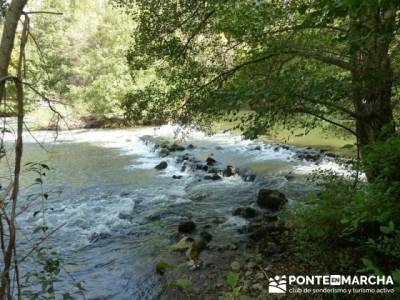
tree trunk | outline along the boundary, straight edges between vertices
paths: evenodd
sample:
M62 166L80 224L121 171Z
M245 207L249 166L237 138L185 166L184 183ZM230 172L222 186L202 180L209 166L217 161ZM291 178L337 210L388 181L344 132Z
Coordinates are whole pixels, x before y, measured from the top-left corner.
M384 140L388 137L395 133L395 126L394 122L391 95L392 97L393 74L389 52L389 46L393 39L393 34L395 18L395 10L389 6L382 8L375 1L371 1L372 5L366 5L362 12L362 16L356 16L351 20L350 31L350 52L352 67L353 67L352 76L353 89L352 94L353 103L357 117L356 124L357 141L361 151L361 155L365 157L365 146ZM369 181L373 181L378 174L372 173L367 175Z
M13 0L10 4L5 17L3 31L1 39L0 48L0 78L5 78L8 74L8 70L14 45L15 37L18 24L24 8L28 0ZM4 90L5 82L0 82L0 97L2 97Z

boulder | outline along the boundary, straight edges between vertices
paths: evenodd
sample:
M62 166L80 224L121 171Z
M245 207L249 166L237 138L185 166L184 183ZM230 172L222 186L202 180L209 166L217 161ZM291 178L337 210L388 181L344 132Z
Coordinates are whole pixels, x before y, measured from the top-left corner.
M260 207L269 209L274 210L279 210L282 206L286 204L287 202L286 196L282 193L276 190L266 189L260 189L258 193L257 199L257 203Z
M299 159L309 161L314 161L314 162L318 161L321 157L321 155L320 153L312 152L303 152L299 153L295 156Z
M241 267L240 263L237 261L233 261L230 266L232 270L236 272L240 271Z
M184 151L185 149L185 147L176 143L174 143L168 147L168 150L172 152L179 151Z
M289 173L290 174L285 175L284 177L289 181L291 181L295 179L295 176L294 175Z
M230 165L229 164L223 172L224 176L228 177L232 176L236 174L236 168L234 166Z
M253 174L249 172L246 172L246 173L242 175L242 179L246 182L251 182L255 181L256 175Z
M202 231L200 234L200 236L204 241L209 242L212 240L213 236L209 233L205 231Z
M185 162L182 166L180 171L183 172L185 172L189 167L189 165Z
M157 261L156 268L156 272L161 275L164 275L165 273L168 269L172 269L173 267L174 266L164 261L159 261L158 263Z
M186 254L188 258L193 260L197 260L200 254L203 250L207 249L207 245L205 241L203 240L197 240L199 241L195 241L187 251Z
M279 220L279 218L276 214L266 213L265 213L263 217L263 219L267 222L275 222Z
M189 144L187 147L187 149L192 150L196 147L192 144Z
M208 166L212 166L217 163L217 162L214 158L210 157L209 156L206 160Z
M212 173L209 175L204 176L204 179L207 180L219 180L223 178L218 174L216 173Z
M194 241L192 238L188 237L183 237L182 239L175 244L171 246L171 251L184 251L190 248L194 242Z
M189 155L187 152L186 154L178 156L176 160L178 163L181 163L185 161L190 159Z
M167 168L168 167L168 163L166 161L162 161L157 165L156 164L155 169L159 170L163 170Z
M256 217L258 213L254 208L250 207L238 207L233 211L233 215L235 216L239 216L247 219L248 218L252 218Z
M185 221L187 222L183 222L178 225L178 231L181 233L189 233L193 232L196 228L196 224L192 221Z
M165 148L161 148L159 152L159 156L161 157L165 157L169 155L170 154L169 150Z
M201 170L206 171L208 170L208 166L207 165L197 164L193 167L197 170Z

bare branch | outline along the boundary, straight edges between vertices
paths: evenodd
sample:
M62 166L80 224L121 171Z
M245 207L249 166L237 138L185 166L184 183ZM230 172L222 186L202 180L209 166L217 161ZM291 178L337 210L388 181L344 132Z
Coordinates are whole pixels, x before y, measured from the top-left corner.
M45 14L58 15L62 15L64 14L60 12L44 11L27 11L29 12L24 12L22 13L26 15L33 14Z

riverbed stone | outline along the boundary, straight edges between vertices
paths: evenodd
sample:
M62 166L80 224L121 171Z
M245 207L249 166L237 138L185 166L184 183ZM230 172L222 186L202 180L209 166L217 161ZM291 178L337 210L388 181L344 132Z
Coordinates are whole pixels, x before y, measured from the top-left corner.
M184 237L175 244L171 246L171 251L184 251L190 248L194 242L195 241L191 238L189 237Z
M227 177L228 177L232 176L236 174L236 168L234 166L230 165L229 164L223 172L223 175Z
M159 170L163 170L167 168L168 167L168 163L166 161L162 161L157 165L156 164L155 169Z
M208 166L212 166L216 164L217 162L214 158L210 157L209 156L206 160Z
M170 264L164 261L159 261L158 263L157 261L156 268L156 272L161 275L164 275L167 270L172 268L174 267Z
M216 173L212 173L203 177L205 178L203 179L208 180L219 180L223 178L218 174Z
M169 150L165 148L161 148L159 152L159 156L161 157L165 157L169 155L170 153L170 151Z
M237 261L233 261L230 266L233 271L240 271L241 267L240 263Z
M245 182L254 182L256 178L256 175L255 174L247 173L242 176L242 177Z
M196 228L196 224L192 221L187 221L180 223L178 226L178 231L181 233L189 233L193 232Z
M213 236L211 234L206 231L202 231L200 234L201 237L204 241L209 242L212 240Z
M206 165L201 164L197 164L193 167L197 170L209 171L208 170L208 166Z
M232 214L235 216L240 216L240 217L248 219L249 218L253 218L257 216L258 214L258 213L254 208L250 207L239 207L235 209Z
M184 151L185 149L185 147L176 143L174 143L168 147L168 150L171 152L180 151Z
M258 193L257 199L257 203L260 207L269 209L274 210L279 210L283 205L287 203L287 199L285 195L282 193L276 190L266 189L260 189Z

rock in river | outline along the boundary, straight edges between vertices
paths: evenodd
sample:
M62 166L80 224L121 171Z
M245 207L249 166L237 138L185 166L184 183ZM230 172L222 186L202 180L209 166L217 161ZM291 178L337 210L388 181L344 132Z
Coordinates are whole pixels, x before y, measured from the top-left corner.
M283 205L287 203L287 200L284 194L276 190L266 189L260 189L258 193L257 200L257 204L261 207L273 210L279 210Z
M219 174L215 173L212 173L209 175L204 176L204 179L209 180L217 180L221 179L221 176Z
M206 159L207 165L212 166L217 163L217 161L211 157L209 157Z
M155 169L159 170L163 170L167 168L168 167L168 163L166 161L162 161L157 165L156 164Z
M200 234L201 237L204 241L209 242L212 240L213 236L209 233L205 231L202 231Z
M240 208L236 208L233 212L234 217L235 216L239 216L245 218L252 218L256 217L258 213L257 212L254 208L250 207L238 207Z
M223 171L224 176L228 177L232 176L236 174L236 168L234 166L230 165L228 165L224 171L224 173Z
M161 148L161 150L159 152L159 156L161 157L165 157L169 155L170 154L169 150L165 148Z
M192 238L188 237L183 237L180 241L175 244L171 246L171 251L185 251L191 247L194 242L194 241Z
M189 233L193 232L196 228L196 224L192 221L185 221L187 222L183 222L178 225L178 231L181 233Z

